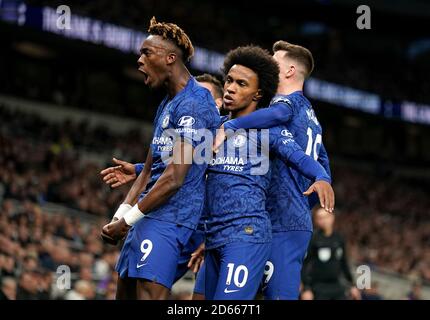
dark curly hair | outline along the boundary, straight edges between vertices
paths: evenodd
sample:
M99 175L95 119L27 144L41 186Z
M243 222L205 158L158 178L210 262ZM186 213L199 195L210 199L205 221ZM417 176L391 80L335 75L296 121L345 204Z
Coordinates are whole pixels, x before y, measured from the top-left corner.
M225 77L233 65L241 65L252 70L257 74L259 83L259 88L262 92L262 97L258 104L258 107L267 107L273 97L276 93L279 81L279 69L278 65L268 51L258 46L250 45L236 48L227 53L222 69L221 69Z
M172 41L181 51L183 56L183 61L188 62L194 54L194 48L189 38L186 34L180 27L173 23L157 22L154 16L150 21L150 25L148 29L149 34L153 35L157 35L163 37L164 39Z

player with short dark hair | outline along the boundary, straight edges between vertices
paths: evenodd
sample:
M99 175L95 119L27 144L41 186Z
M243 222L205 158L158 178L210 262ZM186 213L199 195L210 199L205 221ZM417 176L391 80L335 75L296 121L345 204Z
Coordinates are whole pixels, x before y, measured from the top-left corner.
M285 127L280 126L271 128L269 134L262 132L254 133L243 130L230 135L209 166L206 184L206 249L204 265L205 271L205 299L254 299L263 275L264 266L270 254L272 237L272 228L269 215L266 210L266 196L271 174L269 150L311 179L317 181L309 188L316 190L321 199L331 204L334 197L329 178L323 167L305 153L294 141L291 135ZM251 113L257 109L260 104L264 105L270 101L277 89L279 69L276 63L266 50L255 46L246 46L230 51L225 58L223 69L225 78L224 91L224 108L230 112L230 118L235 119Z
M199 130L208 130L213 134L220 123L219 114L209 91L198 84L186 68L185 63L192 57L194 49L190 40L183 30L174 24L157 22L153 17L148 30L149 35L142 44L138 61L139 71L144 74L145 84L152 88L164 88L167 94L159 106L154 123L154 135L143 170L134 183L125 200L115 215L114 221L103 227L103 237L117 240L127 235L116 269L119 274L117 299L166 299L174 280L179 258L184 247L197 227L204 206L206 162L197 164L192 156L194 149L200 141L193 136ZM170 136L173 131L176 136Z
M222 106L223 91L223 87L221 82L214 76L210 74L206 73L204 73L204 74L196 76L195 79L204 87L208 89L211 93L213 97L218 108L219 110Z

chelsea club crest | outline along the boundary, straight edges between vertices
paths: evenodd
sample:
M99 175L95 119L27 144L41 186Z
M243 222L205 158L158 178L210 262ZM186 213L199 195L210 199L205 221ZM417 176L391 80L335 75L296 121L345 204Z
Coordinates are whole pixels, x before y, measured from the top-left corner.
M168 127L169 121L169 115L166 115L162 122L162 128L164 129Z
M240 135L240 134L234 137L233 143L235 147L239 147L239 148L245 145L247 140L247 139L244 135Z

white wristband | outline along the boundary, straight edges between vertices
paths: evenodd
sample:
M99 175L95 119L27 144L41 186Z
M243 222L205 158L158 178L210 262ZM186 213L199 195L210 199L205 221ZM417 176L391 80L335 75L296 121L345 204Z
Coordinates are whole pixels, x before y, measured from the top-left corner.
M128 226L132 226L138 221L144 217L145 215L140 211L138 207L138 203L137 203L128 211L126 213L123 217Z
M132 207L130 204L128 204L122 203L117 210L114 215L113 218L117 218L118 220L122 218L126 213L128 211L133 208Z

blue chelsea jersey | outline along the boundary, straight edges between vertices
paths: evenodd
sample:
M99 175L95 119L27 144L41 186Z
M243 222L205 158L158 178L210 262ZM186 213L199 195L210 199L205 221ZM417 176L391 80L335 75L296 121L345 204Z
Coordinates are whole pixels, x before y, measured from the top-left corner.
M302 149L294 142L291 134L283 127L275 127L264 131L248 130L238 130L226 140L219 153L215 155L208 169L208 174L206 186L206 248L211 249L235 241L262 243L271 241L271 227L270 218L266 209L267 190L270 184L271 173L270 154L275 153L286 162L297 151Z
M281 159L276 159L274 162L272 179L267 202L267 208L270 214L274 232L295 230L300 231L313 231L312 219L310 211L311 207L316 201L316 195L312 194L315 200L311 201L302 193L308 189L312 182L295 169L287 165ZM274 108L276 104L285 103L291 111L291 116L286 126L293 136L297 144L309 155L322 164L330 177L330 172L327 154L322 143L322 129L320 124L308 99L304 97L301 91L298 91L286 96L280 95L275 96L272 102Z
M276 95L272 100L269 108L260 109L246 116L229 121L224 124L225 128L235 130L242 128L247 129L254 128L258 129L267 128L284 124L293 135L296 142L307 154L319 162L330 177L329 158L322 142L322 129L311 105L308 99L304 97L301 90L288 95ZM312 231L312 223L310 209L319 201L314 193L307 198L302 194L310 185L310 181L295 169L280 160L275 160L272 179L267 204L267 208L271 215L274 232L291 230L306 231Z
M203 143L212 145L212 139L201 138L206 134L214 135L216 130L220 125L220 117L214 101L209 91L198 84L195 79L191 76L184 89L170 100L166 97L158 108L154 124L154 132L151 144L152 160L151 177L146 189L149 190L163 173L173 154L173 147L177 138L192 144L194 148ZM201 216L204 205L205 193L205 174L208 162L197 162L193 161L180 189L162 205L148 213L147 217L160 220L167 221L195 229Z

